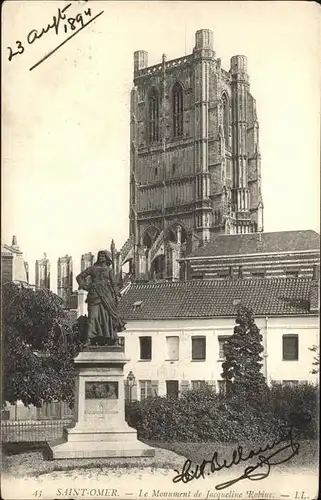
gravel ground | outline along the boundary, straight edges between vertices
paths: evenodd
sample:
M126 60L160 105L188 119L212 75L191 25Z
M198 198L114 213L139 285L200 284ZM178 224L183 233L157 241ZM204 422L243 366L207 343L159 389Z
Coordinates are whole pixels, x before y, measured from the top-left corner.
M185 461L185 457L178 455L172 451L166 449L156 448L155 457L133 458L95 459L69 459L46 461L42 450L38 450L9 455L3 455L2 466L2 474L11 475L17 477L38 477L43 475L61 471L65 471L65 475L76 474L87 469L100 471L103 469L113 470L115 472L127 469L135 469L140 470L146 468L151 470L158 469L164 469L171 470L182 467Z

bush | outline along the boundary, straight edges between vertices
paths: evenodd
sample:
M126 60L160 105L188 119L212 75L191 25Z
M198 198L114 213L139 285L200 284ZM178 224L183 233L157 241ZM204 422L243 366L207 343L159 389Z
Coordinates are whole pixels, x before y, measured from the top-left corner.
M311 418L311 422L307 425L303 425L303 419L301 423L297 423L298 432L301 437L313 439L318 437L319 399L319 386L306 382L304 382L296 386L284 385L277 383L272 383L272 386L270 390L270 403L272 411L276 417L283 421L293 421L293 414L300 416L306 414Z
M304 384L298 388L274 386L269 390L264 398L256 401L241 393L228 396L215 393L211 388L203 388L184 392L179 399L175 399L164 397L150 397L140 402L126 403L126 414L129 425L137 429L138 438L159 441L204 442L228 442L235 441L239 443L253 442L270 439L276 439L280 434L280 424L288 423L292 413L303 413L308 412L312 417L311 423L307 425L296 424L296 435L306 438L315 438L317 434L317 414L318 388L310 384Z

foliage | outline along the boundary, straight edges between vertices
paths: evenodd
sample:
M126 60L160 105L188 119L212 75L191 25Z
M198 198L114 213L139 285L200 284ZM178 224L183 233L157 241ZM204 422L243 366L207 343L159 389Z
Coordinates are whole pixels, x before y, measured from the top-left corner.
M312 419L312 423L296 430L299 436L306 438L317 438L317 429L318 387L311 384L305 384L297 388L282 386L274 386L266 391L266 397L262 399L260 405L255 404L255 400L247 400L242 393L238 392L231 395L219 394L208 387L183 392L178 399L163 397L150 397L144 400L131 402L126 404L126 417L129 425L137 429L139 438L157 441L204 442L236 442L240 444L248 442L266 442L279 436L281 424L289 423L292 413L303 413L308 412Z
M292 414L299 415L305 414L309 415L311 419L311 424L300 429L300 435L309 438L316 438L318 434L319 398L319 386L308 382L302 382L297 385L285 385L280 383L272 382L269 401L271 410L276 417L284 421L290 421Z
M250 309L240 306L237 311L236 324L234 330L234 334L227 339L223 346L225 360L222 364L223 371L221 375L226 382L226 387L228 391L233 393L238 392L250 397L253 395L258 398L266 393L267 386L263 374L261 373L262 363L262 358L261 354L264 350L262 344L262 336L259 329L255 323L253 314Z
M319 373L320 365L320 359L319 346L313 345L313 346L309 348L309 350L316 353L316 354L313 359L315 360L312 363L312 364L315 368L312 369L311 373L313 374L317 374Z
M25 405L32 404L39 407L43 402L58 400L72 403L74 386L74 371L73 358L77 355L80 344L78 332L72 329L62 305L62 301L59 297L48 290L42 289L34 289L22 283L18 284L10 282L3 286L2 301L3 371L2 401L13 403L20 399Z

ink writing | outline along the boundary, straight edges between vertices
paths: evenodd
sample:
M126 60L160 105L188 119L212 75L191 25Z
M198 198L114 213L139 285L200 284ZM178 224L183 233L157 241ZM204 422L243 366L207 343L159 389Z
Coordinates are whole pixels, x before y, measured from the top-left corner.
M57 12L46 26L39 29L31 29L25 37L24 41L17 40L14 47L9 46L7 47L9 52L8 59L10 62L15 57L24 53L27 47L38 41L45 35L50 32L58 35L63 32L69 35L66 39L55 48L47 54L39 61L30 68L31 71L49 57L76 34L92 22L104 12L104 10L92 17L92 13L91 8L87 8L73 16L69 15L68 11L73 3L69 3L62 8L58 8Z
M186 460L181 471L175 470L177 474L173 479L174 483L182 482L187 483L195 479L204 478L209 475L224 469L228 469L235 465L238 465L241 461L246 461L254 457L258 457L258 461L255 465L247 467L239 477L220 484L215 486L216 490L227 488L244 479L255 480L260 480L266 478L270 474L271 466L281 464L286 462L299 453L300 444L293 441L293 424L289 424L281 428L281 437L264 447L260 447L256 450L252 450L247 454L245 454L242 446L238 446L238 448L233 451L231 461L221 460L216 451L210 460L205 460L200 464L193 466L191 460ZM272 450L278 445L285 442L289 443L267 455L262 455Z

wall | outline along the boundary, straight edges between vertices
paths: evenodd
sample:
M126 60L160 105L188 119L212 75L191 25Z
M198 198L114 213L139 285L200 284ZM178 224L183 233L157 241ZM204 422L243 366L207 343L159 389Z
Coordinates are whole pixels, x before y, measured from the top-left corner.
M195 380L204 380L212 383L221 379L221 361L219 361L219 349L218 336L228 335L233 333L235 322L233 318L216 318L212 319L153 321L129 321L126 326L125 339L125 352L131 360L125 367L125 378L130 370L134 373L136 380L148 380L159 381L158 390L159 395L166 395L166 380L190 381ZM314 354L307 349L318 342L318 317L305 317L271 318L267 322L265 318L257 318L256 322L264 338L263 343L266 347L264 360L263 373L267 375L268 382L272 380L307 380L312 382L316 381L316 377L310 373ZM282 361L282 335L286 333L297 333L299 337L299 361ZM191 337L195 335L204 335L206 339L206 361L191 361ZM179 336L179 361L166 361L166 336ZM139 359L140 353L139 336L152 336L152 361L144 361ZM139 387L136 387L132 397L139 397Z
M189 275L190 279L197 278L210 279L214 278L217 279L222 271L229 272L229 267L233 267L234 276L237 277L238 271L238 267L242 265L244 278L251 278L255 272L266 272L266 277L286 277L286 271L298 271L298 277L312 277L313 273L313 266L319 263L319 255L318 251L312 251L310 252L291 252L264 254L258 254L238 256L222 256L214 258L192 259L189 263Z
M1 258L1 274L2 280L3 282L8 281L12 281L13 277L13 256L11 255L2 255Z
M267 338L267 350L268 374L269 380L308 380L312 381L316 380L316 376L309 373L311 371L313 358L315 354L308 350L310 346L319 344L319 323L317 317L302 317L278 318L274 317L267 320L268 333ZM282 360L282 336L285 334L298 334L299 340L299 352L298 361L289 360L285 361Z

